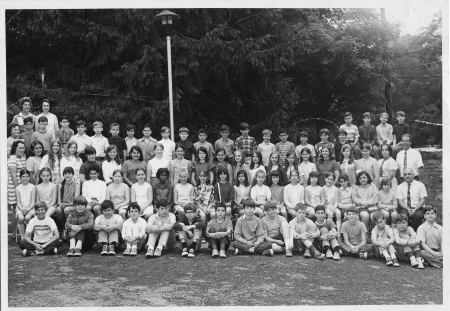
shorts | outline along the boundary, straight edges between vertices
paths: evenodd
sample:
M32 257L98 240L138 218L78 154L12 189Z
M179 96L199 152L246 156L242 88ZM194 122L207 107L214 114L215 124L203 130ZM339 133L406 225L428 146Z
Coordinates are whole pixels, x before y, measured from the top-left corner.
M33 207L28 213L27 215L35 215L35 210ZM21 214L23 215L23 214L17 207L16 210L16 219L20 213Z

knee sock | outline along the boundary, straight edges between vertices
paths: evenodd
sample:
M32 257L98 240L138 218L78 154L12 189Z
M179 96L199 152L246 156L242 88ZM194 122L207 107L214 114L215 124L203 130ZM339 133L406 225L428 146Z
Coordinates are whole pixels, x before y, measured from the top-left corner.
M76 243L76 248L77 248L81 249L82 247L82 241L80 240L79 239Z
M410 258L414 255L413 254L412 252L405 252L405 253L409 259Z
M182 248L184 248L182 249L187 248L187 244L183 239L182 244Z
M339 246L335 246L333 249L333 252L335 252L339 253L340 247Z
M324 247L323 245L323 252L326 253L330 248L330 246L329 245L325 245Z
M190 244L190 249L194 249L195 251L197 244L197 242L193 241L195 242L192 242L191 246Z
M313 254L313 255L317 252L316 248L312 245L311 246L307 248L310 250L311 254Z

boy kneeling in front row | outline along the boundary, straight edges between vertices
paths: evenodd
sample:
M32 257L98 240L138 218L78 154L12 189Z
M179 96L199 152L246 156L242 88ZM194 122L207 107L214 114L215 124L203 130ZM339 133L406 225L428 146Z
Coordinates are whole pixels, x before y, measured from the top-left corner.
M102 245L101 256L109 255L113 256L116 255L114 247L118 244L120 231L122 227L123 223L122 217L118 214L114 214L114 203L109 200L104 200L101 204L100 208L102 214L95 219L94 230L99 231L98 238L98 243Z
M84 196L78 196L73 200L74 210L70 211L66 221L65 227L67 231L69 243L69 250L67 254L68 257L80 257L82 248L88 234L93 235L92 229L94 224L94 215L91 211L87 210L87 206L88 202Z
M63 243L61 239L56 225L53 219L46 216L47 206L45 202L38 202L34 207L36 216L30 220L26 228L24 239L20 242L19 246L23 251L23 256L28 256L48 254L57 254L57 248L61 246ZM30 239L32 233L34 236L33 241Z
M206 237L209 238L209 247L212 248L212 257L216 258L220 256L220 258L226 258L226 250L228 250L230 244L230 240L229 238L233 229L232 221L225 218L226 211L226 207L225 203L218 202L215 207L216 218L209 221L207 225L206 232Z
M140 212L140 207L137 202L132 202L128 207L128 215L131 217L123 223L122 230L122 235L123 239L126 243L126 248L122 255L127 256L137 256L137 252L143 247L146 241L146 236L145 229L146 231L147 222L143 218L139 216Z
M197 207L193 203L189 203L184 206L184 215L182 216L180 221L173 225L173 231L179 231L179 235L180 241L182 245L182 257L194 258L196 254L194 254L197 244L201 244L202 232L202 228L206 227L205 223L202 220L197 214Z

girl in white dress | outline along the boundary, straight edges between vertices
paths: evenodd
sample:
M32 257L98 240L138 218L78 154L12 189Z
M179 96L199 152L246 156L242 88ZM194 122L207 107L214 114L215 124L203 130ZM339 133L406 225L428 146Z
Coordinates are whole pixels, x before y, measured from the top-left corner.
M138 181L132 185L131 190L131 201L138 203L141 209L140 211L140 215L143 215L146 220L153 214L153 205L151 204L153 200L153 193L152 186L146 182L146 174L145 169L141 168L137 168L135 171L135 175ZM120 215L124 218L124 216Z
M60 164L61 178L63 178L62 172L63 172L65 168L69 166L73 168L74 172L74 174L73 181L78 184L80 183L80 179L79 174L81 165L83 164L81 158L78 156L77 151L77 142L73 140L70 140L67 145L65 150L64 151L64 155L61 160Z
M46 212L46 216L49 217L53 216L55 214L57 198L57 187L54 183L50 182L51 174L51 170L45 166L40 172L39 176L40 178L39 183L36 187L36 203L41 201L46 203L48 208Z
M25 229L24 222L29 222L34 216L34 207L36 195L36 188L33 184L29 183L30 179L30 173L27 169L22 169L19 174L21 182L15 189L17 201L16 215L18 228L21 237L23 238L25 233Z

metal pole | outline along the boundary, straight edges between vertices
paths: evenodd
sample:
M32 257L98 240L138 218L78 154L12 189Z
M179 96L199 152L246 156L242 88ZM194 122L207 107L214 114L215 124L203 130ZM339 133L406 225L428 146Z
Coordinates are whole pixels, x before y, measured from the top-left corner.
M174 122L173 107L173 103L172 82L172 74L171 53L171 37L167 35L167 56L168 62L167 60L168 66L168 73L169 93L169 100L170 118L170 122L171 138L174 142L175 139L174 134Z

